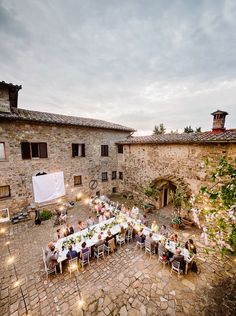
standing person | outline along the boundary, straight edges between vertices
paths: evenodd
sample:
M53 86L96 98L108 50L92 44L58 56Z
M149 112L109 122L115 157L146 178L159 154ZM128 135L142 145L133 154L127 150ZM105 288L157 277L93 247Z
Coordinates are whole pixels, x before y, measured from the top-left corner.
M194 243L192 239L189 239L185 244L185 248L188 249L189 253L191 254L195 254L197 253L195 244Z
M35 208L35 225L40 225L41 224L40 211L38 208Z
M57 249L56 250L54 244L50 243L49 243L48 247L49 249L46 254L46 264L49 269L54 269L58 264L57 260L59 257L59 253Z
M137 219L139 214L139 207L138 209L137 204L134 204L134 205L131 211L132 215L135 219Z

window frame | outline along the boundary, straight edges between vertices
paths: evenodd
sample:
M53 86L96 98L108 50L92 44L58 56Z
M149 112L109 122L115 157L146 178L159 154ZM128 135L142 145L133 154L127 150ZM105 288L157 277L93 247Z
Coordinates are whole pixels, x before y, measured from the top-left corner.
M109 145L105 144L107 145L101 145L101 157L109 157Z
M112 171L111 179L113 180L117 179L117 171ZM114 175L115 175L115 176L114 177Z
M82 186L83 184L82 179L82 175L74 175L74 186L78 187L76 186ZM76 184L75 178L78 178L76 177L80 177L80 183L78 184Z
M102 182L107 182L108 180L108 172L102 172L101 174L102 180ZM104 174L106 176L104 179Z
M0 161L6 161L6 146L5 142L0 142L0 144L3 144L3 147L4 157L2 160L0 156Z
M124 175L123 172L119 171L119 180L123 180L124 179Z
M22 160L26 160L43 159L48 158L48 150L47 143L45 142L30 142L22 141L21 144L21 152ZM34 156L33 158L32 151L32 144L35 145L37 145L38 156Z
M72 152L72 158L81 157L85 157L85 143L72 143L72 148L71 146ZM81 146L81 155L79 155L79 146ZM75 150L77 151L77 154L75 154ZM75 145L76 147L77 145L77 149L75 149Z
M123 144L118 144L117 147L117 151L119 154L123 154L124 152L124 148Z
M0 196L0 200L10 198L11 196L11 190L10 185L2 185L1 184L0 189L6 187L8 188L9 194L5 196Z

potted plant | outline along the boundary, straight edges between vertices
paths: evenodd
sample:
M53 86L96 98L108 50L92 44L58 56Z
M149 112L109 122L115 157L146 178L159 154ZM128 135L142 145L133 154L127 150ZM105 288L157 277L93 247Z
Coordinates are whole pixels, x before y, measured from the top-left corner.
M182 221L180 216L176 215L173 219L172 217L172 227L175 229L179 229L180 225L181 225Z

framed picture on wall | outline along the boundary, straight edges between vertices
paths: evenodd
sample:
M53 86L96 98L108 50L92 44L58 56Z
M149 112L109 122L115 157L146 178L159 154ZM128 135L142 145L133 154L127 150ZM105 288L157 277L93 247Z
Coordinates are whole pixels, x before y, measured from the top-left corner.
M9 209L7 208L3 209L1 209L0 212L0 223L3 222L9 221L10 220Z

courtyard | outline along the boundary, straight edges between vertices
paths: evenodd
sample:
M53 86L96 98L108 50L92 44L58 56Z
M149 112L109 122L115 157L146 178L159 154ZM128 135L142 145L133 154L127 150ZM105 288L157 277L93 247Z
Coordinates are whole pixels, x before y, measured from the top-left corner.
M192 237L197 247L197 262L198 274L190 271L185 275L179 277L175 274L170 275L170 266L163 267L156 255L150 256L141 249L137 249L135 241L119 247L116 252L111 254L104 259L92 260L90 265L70 275L66 263L61 274L46 276L42 256L42 249L53 239L56 229L53 225L54 218L43 222L40 226L36 226L32 220L14 225L10 224L3 226L6 230L1 232L0 241L1 256L0 261L1 276L0 295L0 315L5 316L25 315L26 313L23 297L29 314L34 316L41 315L122 315L217 315L235 315L235 277L236 269L235 258L226 255L222 258L214 249L205 250L205 246L200 236L201 232L195 228L188 228L176 231L182 243ZM68 222L76 228L78 220L86 220L90 215L94 216L83 202L79 202L76 206L69 210ZM169 214L171 210L167 207L147 215L149 224L155 219L159 225L166 224L171 232ZM75 278L78 282L80 293L79 293Z

